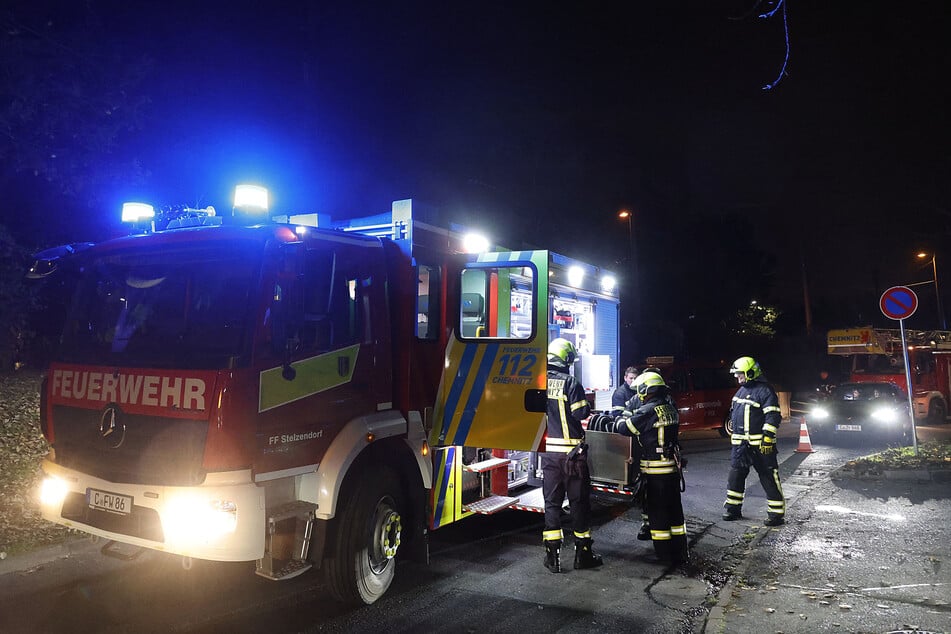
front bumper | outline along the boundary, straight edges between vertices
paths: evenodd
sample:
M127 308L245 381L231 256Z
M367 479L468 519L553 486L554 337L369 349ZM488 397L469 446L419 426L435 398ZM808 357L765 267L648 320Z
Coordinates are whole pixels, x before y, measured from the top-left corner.
M45 459L41 466L44 476L40 503L41 515L46 520L110 540L188 557L218 561L253 561L263 557L265 541L265 490L252 483L250 470L210 474L201 486L181 487L115 483L71 470ZM100 503L105 497L107 504Z

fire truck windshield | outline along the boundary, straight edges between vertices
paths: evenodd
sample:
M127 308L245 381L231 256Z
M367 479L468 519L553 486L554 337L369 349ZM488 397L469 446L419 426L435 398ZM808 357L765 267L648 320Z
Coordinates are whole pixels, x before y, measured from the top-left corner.
M62 361L74 363L169 368L225 368L230 359L243 353L248 348L249 295L252 283L258 279L259 258L251 251L233 243L225 245L192 245L170 248L166 245L160 250L136 250L93 257L85 263L65 326L60 349Z

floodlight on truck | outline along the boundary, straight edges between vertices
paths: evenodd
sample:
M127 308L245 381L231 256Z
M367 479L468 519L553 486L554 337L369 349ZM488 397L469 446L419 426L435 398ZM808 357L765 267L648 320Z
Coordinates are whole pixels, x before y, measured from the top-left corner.
M121 221L125 223L130 223L134 224L151 220L155 217L154 207L150 204L139 202L127 202L122 205Z

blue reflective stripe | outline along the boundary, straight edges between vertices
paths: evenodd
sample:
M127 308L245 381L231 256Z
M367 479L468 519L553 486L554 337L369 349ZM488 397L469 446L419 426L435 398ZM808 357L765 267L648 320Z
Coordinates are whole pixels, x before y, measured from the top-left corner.
M465 380L469 373L476 353L476 346L471 346L467 345L464 349L459 368L455 377L454 377L446 403L443 416L442 427L443 434L447 433L451 426L452 418L454 414L457 410L459 401L465 384Z
M499 343L485 345L485 350L470 391L453 444L458 445L465 445L467 436L472 424L477 408L485 389L485 385L499 350Z
M441 526L440 522L445 504L445 497L451 480L455 449L454 447L449 447L445 455L446 457L443 468L443 477L436 501L436 509L434 513L434 523L437 528Z

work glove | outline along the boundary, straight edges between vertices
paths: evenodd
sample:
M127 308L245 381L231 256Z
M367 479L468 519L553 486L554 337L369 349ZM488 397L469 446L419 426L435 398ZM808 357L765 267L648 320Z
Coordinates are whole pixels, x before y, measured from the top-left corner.
M764 435L760 447L760 453L763 455L772 455L775 451L775 442L776 440L774 436Z

